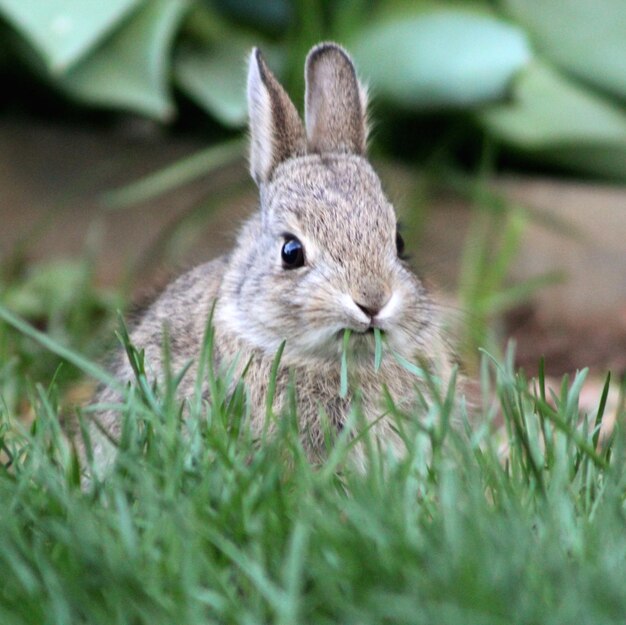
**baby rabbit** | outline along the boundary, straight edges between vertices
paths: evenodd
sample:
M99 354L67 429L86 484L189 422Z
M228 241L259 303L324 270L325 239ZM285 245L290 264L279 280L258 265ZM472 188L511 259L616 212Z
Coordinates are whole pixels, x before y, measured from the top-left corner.
M304 446L313 460L322 457L324 446L323 410L331 427L341 430L350 410L352 395L340 396L340 368L344 330L351 329L351 356L349 371L351 387L360 389L362 414L373 426L369 432L384 445L400 446L391 418L384 418L383 393L385 386L396 403L420 417L415 387L425 384L398 362L402 360L426 362L446 386L450 373L450 359L433 304L421 283L401 258L402 238L397 234L396 215L365 155L367 138L366 93L345 50L333 43L323 43L310 50L305 65L306 93L304 125L294 105L256 48L250 56L247 90L251 144L250 173L260 189L260 207L245 224L231 253L193 269L170 284L139 321L131 335L134 345L145 350L146 371L159 380L163 375L163 340L169 340L173 372L192 362L179 387L182 398L193 394L198 359L208 318L213 310L215 368L236 364L237 374L247 366L245 380L252 432L262 432L266 416L265 399L272 365L281 343L286 340L276 382L274 413L278 415L287 400L290 372L295 382L300 429ZM114 447L94 424L90 428L97 465L108 465L113 457ZM119 415L109 411L96 417L113 440L119 435ZM386 341L379 371L374 368L374 328L381 329ZM130 365L120 356L114 374L124 381L133 377ZM97 400L104 403L117 400L113 390L103 390Z

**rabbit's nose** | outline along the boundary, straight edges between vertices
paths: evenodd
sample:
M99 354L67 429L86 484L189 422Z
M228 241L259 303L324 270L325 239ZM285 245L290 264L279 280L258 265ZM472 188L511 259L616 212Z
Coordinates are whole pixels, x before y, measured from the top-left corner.
M363 291L360 298L354 300L355 304L369 317L372 318L376 317L389 301L391 295L387 288L381 288L366 292Z
M373 319L380 311L382 307L373 307L362 304L358 302L355 302L358 307L368 316Z

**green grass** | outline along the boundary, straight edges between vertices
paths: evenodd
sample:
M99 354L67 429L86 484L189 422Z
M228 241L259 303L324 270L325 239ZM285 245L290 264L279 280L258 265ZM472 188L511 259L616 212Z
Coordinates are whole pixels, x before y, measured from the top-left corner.
M452 417L450 397L454 389L444 389L421 425L389 406L407 448L402 459L369 445L366 471L351 468L347 430L330 442L327 462L311 467L299 442L295 410L280 415L277 435L260 442L252 439L245 420L245 386L239 383L231 396L225 392L229 381L206 367L214 399L210 406L193 400L184 426L175 393L176 375L170 375L160 390L141 383L128 390L123 403L124 425L117 463L109 476L81 490L77 456L60 431L57 387L32 385L29 394L37 417L28 432L21 429L14 415L0 402L2 449L10 460L0 471L0 619L1 625L68 624L210 623L477 624L625 623L626 617L626 437L619 427L611 442L597 448L597 433L603 414L580 415L577 398L586 372L563 384L560 394L550 398L541 374L533 386L513 369L511 352L502 364L485 355L481 366L482 400L474 426ZM503 419L509 451L505 458L499 451L502 440L490 427L495 417ZM83 367L84 360L48 340L47 346ZM129 347L141 380L142 356ZM24 328L37 341L44 336Z
M27 262L30 249L18 249L9 254L0 254L0 303L37 328L44 329L49 339L67 346L70 350L92 358L101 355L113 332L116 309L124 308L121 294L95 286L95 251L89 250L79 259L51 261L37 264ZM81 367L73 365L64 355L54 354L47 346L29 339L26 333L0 321L0 398L6 411L14 413L28 403L29 380L47 385L54 379L61 392L65 392L81 378Z

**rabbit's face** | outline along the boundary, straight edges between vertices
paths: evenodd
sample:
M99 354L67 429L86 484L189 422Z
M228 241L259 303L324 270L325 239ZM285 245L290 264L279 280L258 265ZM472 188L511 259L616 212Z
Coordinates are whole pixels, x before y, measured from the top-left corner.
M353 330L357 353L372 355L375 327L384 332L391 348L410 357L423 352L428 330L432 327L430 303L420 283L398 256L395 211L382 192L380 181L365 158L367 134L366 93L346 52L335 44L321 44L310 51L305 66L306 93L304 125L287 94L266 65L257 49L251 54L248 79L251 146L250 155L251 172L260 189L261 209L242 232L222 284L221 299L217 310L218 320L236 336L273 355L285 339L284 360L295 364L307 360L337 361L345 329Z
M272 354L285 339L284 359L296 362L306 358L337 362L345 329L352 329L354 350L370 362L374 346L373 328L380 328L392 349L411 357L420 348L424 329L430 326L430 306L419 281L399 257L395 212L382 190L378 177L364 158L351 155L322 156L313 155L287 161L278 168L272 182L263 188L261 221L256 237L244 232L233 261L245 256L236 290L239 322L237 332L257 346Z

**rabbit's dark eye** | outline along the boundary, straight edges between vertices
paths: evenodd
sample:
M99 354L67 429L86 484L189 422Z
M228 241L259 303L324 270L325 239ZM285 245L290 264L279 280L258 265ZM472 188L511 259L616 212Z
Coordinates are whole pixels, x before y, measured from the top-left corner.
M404 253L405 247L404 239L403 238L399 232L397 230L396 235L396 243L397 253L400 258L402 258Z
M286 269L295 269L303 266L305 261L304 254L304 248L301 242L295 237L289 235L286 239L281 251L281 255L283 263L283 267Z

